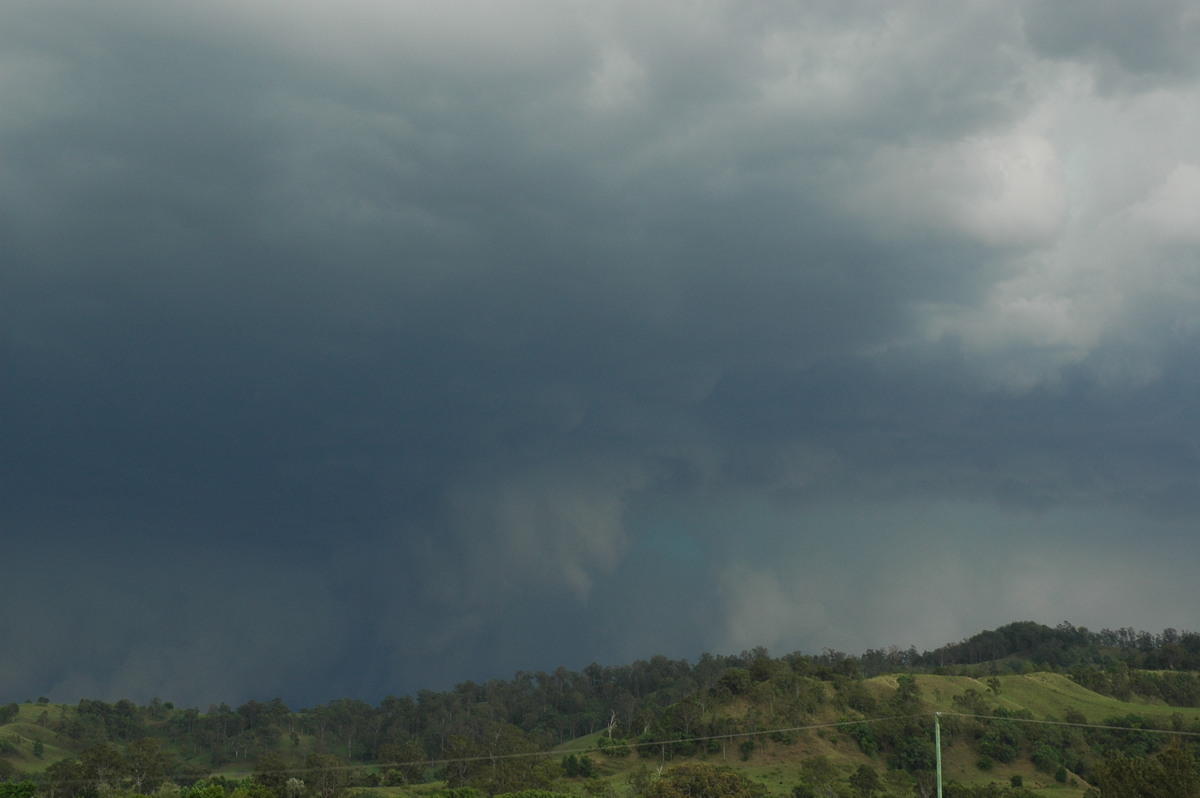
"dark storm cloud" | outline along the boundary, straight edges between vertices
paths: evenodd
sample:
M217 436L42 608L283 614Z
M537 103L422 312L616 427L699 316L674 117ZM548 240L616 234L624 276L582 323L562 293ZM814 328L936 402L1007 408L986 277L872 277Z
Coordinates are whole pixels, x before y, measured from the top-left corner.
M1156 0L1131 9L1118 2L1081 3L1071 2L1057 4L1029 3L1025 8L1025 28L1030 42L1038 52L1057 58L1078 58L1099 62L1104 78L1112 80L1124 74L1135 76L1167 76L1186 79L1194 78L1200 65L1194 45L1200 26L1194 8L1181 0Z
M0 254L4 263L4 525L27 568L5 596L54 588L54 598L1 627L6 684L60 698L133 696L192 701L380 695L531 668L745 647L934 645L1019 616L1090 624L1188 625L1154 598L1133 601L1155 570L1187 560L1174 546L1196 509L1195 258L1194 203L1200 196L1193 78L1184 59L1138 67L1135 37L1106 44L1138 79L1119 103L1093 89L1095 45L1049 12L986 3L948 15L932 5L806 7L730 4L705 7L524 4L450 12L435 6L260 4L17 5L1 37ZM1142 552L1108 604L1086 586L1134 550L1123 523L1164 543ZM919 575L930 567L947 576L955 609L934 606ZM1072 571L1068 557L1103 526L1104 541Z

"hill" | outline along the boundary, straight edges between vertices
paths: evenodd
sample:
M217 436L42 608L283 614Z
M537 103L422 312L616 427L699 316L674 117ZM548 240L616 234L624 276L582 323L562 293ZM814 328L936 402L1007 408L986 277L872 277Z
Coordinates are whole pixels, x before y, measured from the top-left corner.
M146 706L85 700L76 705L30 702L0 707L0 779L25 780L51 798L160 794L210 789L241 798L328 798L350 789L388 795L470 790L493 794L533 788L598 798L647 795L653 784L682 762L734 768L757 791L776 795L839 794L878 781L872 795L920 794L935 767L934 718L940 722L944 772L958 794L1081 796L1117 756L1155 764L1173 750L1170 743L1200 733L1200 675L1194 671L1138 668L1133 665L1187 662L1196 636L1165 631L1162 635L1092 633L1067 625L1051 628L1022 622L923 655L897 649L851 657L837 652L772 658L764 648L724 657L704 655L696 664L659 657L620 667L590 666L582 672L518 673L513 679L461 684L451 691L385 698L378 706L347 698L309 709L291 710L278 700L184 710L156 699ZM1055 651L1059 666L1030 659ZM969 652L1000 655L983 662ZM971 663L952 663L966 652Z

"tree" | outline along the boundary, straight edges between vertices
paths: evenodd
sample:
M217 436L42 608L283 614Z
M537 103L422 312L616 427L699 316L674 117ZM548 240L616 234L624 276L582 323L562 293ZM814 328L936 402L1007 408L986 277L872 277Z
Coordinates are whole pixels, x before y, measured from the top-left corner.
M427 758L424 750L416 740L410 740L402 744L386 743L379 748L378 758L381 765L386 771L392 783L414 784L423 781L427 762Z
M979 750L981 754L985 754L1000 762L1007 763L1012 761L1017 756L1021 743L1020 731L1012 721L1006 720L995 720L990 722L979 744Z
M1192 753L1177 742L1151 757L1131 758L1119 753L1111 755L1096 766L1092 778L1097 787L1100 798L1200 798L1200 767Z
M226 798L226 792L222 784L215 781L201 780L182 791L183 798Z
M480 735L482 739L477 742L463 735L452 735L443 750L442 758L448 761L441 774L451 788L467 786L479 789L491 795L518 790L548 787L547 773L538 766L543 758L537 755L539 747L516 726L506 723L495 723L487 726Z
M879 775L874 768L866 764L861 764L849 778L850 785L864 798L868 798L881 787Z
M277 798L276 794L264 784L252 780L242 782L230 793L229 798Z
M910 675L902 675L897 678L897 690L892 699L894 711L898 713L909 714L915 714L921 712L921 690L914 676Z
M286 762L278 753L272 752L260 758L256 764L252 777L254 781L266 787L281 798L285 795L285 786L289 777L288 766Z
M37 785L32 781L25 780L18 782L7 781L0 784L0 798L35 798L37 791Z
M932 740L927 739L923 734L919 736L911 735L904 737L888 757L890 766L896 769L914 773L918 771L930 771L934 769L936 754Z
M653 783L646 794L647 798L762 798L766 791L764 787L727 767L719 767L704 763L689 763L671 768L663 777Z
M600 737L597 741L597 746L602 754L609 757L623 757L627 756L632 752L627 739L622 738Z
M733 695L740 695L746 692L750 689L752 682L752 678L749 670L742 668L730 668L727 672L720 677L718 681L719 685L727 690Z
M116 787L127 771L127 760L115 746L107 743L100 743L85 750L79 758L80 778L95 792L106 786Z
M577 755L572 753L563 757L562 764L565 775L570 778L582 778L589 779L595 777L596 773L595 768L595 761L585 754Z
M154 798L182 798L183 790L180 786L172 781L164 781L154 793Z
M676 704L670 708L668 713L670 726L680 732L685 738L694 736L694 728L702 720L703 712L699 702L692 700L686 700Z
M335 755L325 754L309 754L305 761L305 781L309 794L318 798L332 798L340 794L345 788L347 784L347 770L345 761Z
M1055 749L1048 745L1043 743L1035 747L1030 756L1031 760L1037 769L1043 772L1049 773L1053 772L1062 765L1061 757Z
M83 790L83 782L81 769L79 761L73 758L68 758L50 764L44 772L43 782L47 795L51 798L73 798Z
M464 735L451 735L444 743L440 756L446 763L439 775L450 789L466 787L476 774L482 752L480 747Z
M172 759L169 753L163 749L161 742L157 738L144 737L134 740L128 747L126 756L128 774L135 792L146 793L153 791L169 773L172 767Z

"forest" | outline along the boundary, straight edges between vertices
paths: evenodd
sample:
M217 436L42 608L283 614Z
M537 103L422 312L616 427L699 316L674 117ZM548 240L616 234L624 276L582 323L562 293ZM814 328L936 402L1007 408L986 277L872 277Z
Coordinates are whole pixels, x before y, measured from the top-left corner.
M831 650L773 656L763 647L731 655L703 655L693 662L657 656L627 665L516 673L512 678L460 683L451 690L385 698L377 704L348 698L309 708L291 709L278 699L184 709L157 698L142 706L128 700L53 704L44 697L0 706L0 798L388 798L405 795L456 798L519 794L527 798L672 798L710 796L806 798L810 796L933 796L936 765L935 720L946 762L946 796L1173 796L1200 796L1200 634L1169 629L1156 633L1018 622L928 652L896 648L853 655Z

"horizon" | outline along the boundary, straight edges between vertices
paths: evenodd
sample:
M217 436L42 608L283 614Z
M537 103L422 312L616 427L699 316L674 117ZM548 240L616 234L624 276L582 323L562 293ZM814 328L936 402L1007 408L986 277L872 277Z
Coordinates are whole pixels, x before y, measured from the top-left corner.
M918 657L929 657L944 649L967 644L975 638L1017 626L1032 624L1051 631L1064 631L1064 626L1072 631L1099 636L1107 634L1122 635L1128 639L1123 647L1133 647L1136 639L1148 635L1159 639L1169 632L1181 637L1199 634L1190 630L1167 627L1157 632L1129 627L1091 629L1062 621L1054 625L1025 619L1003 624L993 629L983 629L957 641L948 642L930 649L917 650L915 646L902 647L895 645L879 648L870 648L858 653L839 651L826 647L817 652L792 651L781 654L769 652L765 647L758 646L735 653L703 652L693 657L670 657L656 653L624 663L607 663L593 662L573 668L559 662L552 670L526 667L515 670L510 676L496 675L479 679L467 678L446 687L439 688L421 687L400 695L390 694L372 699L346 695L334 697L309 705L297 706L279 696L252 696L239 703L282 701L290 712L302 712L342 700L362 701L376 708L389 698L416 697L420 692L452 693L467 685L482 685L492 681L511 682L521 675L554 675L561 671L580 675L593 666L609 669L631 668L640 663L649 663L661 657L674 662L685 662L692 668L708 657L732 660L745 659L761 651L777 661L799 655L817 662L837 662L845 659L860 660L872 653L903 654L916 650ZM51 701L40 696L17 701L0 697L0 703L73 705L85 700L113 703L131 699L124 697L104 700L82 695L73 700ZM947 667L969 668L998 661L992 658L971 663L955 663L950 666L903 664L901 670L884 672L921 672L922 667L932 672ZM144 707L158 702L171 709L200 709L199 705L185 707L165 696L154 696L144 701L132 701L136 705ZM201 714L220 706L236 709L232 702L212 700Z

